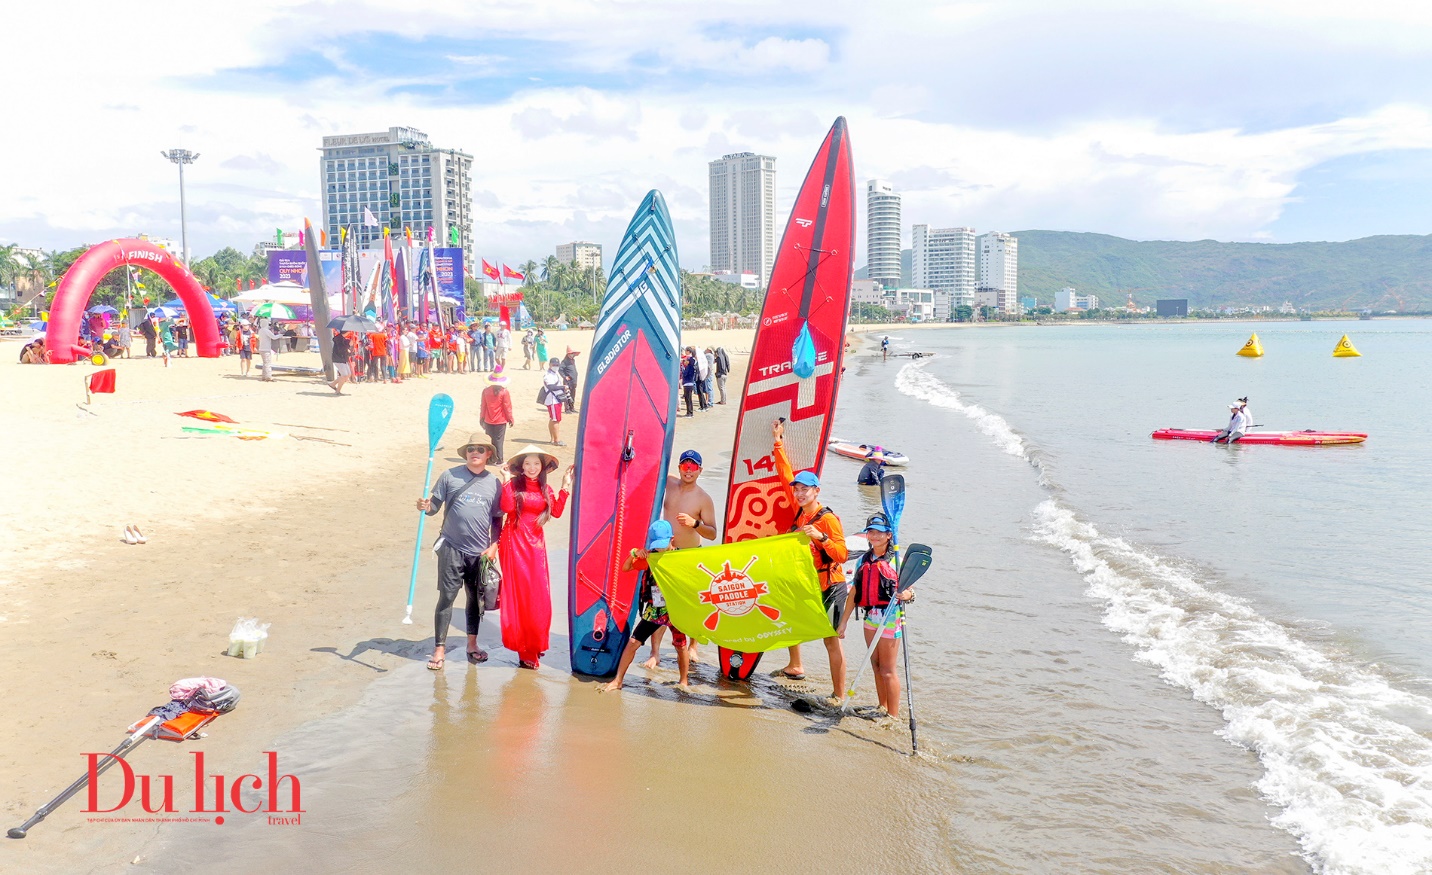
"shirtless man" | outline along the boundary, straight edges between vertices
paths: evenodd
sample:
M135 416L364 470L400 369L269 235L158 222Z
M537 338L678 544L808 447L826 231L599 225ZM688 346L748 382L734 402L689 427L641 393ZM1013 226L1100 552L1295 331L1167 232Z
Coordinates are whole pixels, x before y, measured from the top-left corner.
M716 540L717 532L714 522L716 515L713 499L697 482L702 470L702 457L696 450L687 450L680 454L678 466L679 474L668 476L662 512L662 518L671 524L673 531L672 545L674 549L688 549L702 546L704 540ZM651 640L651 657L643 664L652 670L657 667L660 642L664 636L663 630L657 629ZM697 658L695 639L688 639L688 653L693 663Z

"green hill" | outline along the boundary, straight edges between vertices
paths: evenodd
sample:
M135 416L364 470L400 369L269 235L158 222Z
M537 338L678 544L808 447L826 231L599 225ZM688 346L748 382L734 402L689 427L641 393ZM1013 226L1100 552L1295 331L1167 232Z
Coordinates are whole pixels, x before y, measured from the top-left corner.
M1292 304L1309 310L1432 311L1432 236L1376 236L1346 242L1276 244L1219 242L1135 241L1099 234L1032 230L1012 232L1019 240L1019 280L1021 297L1034 297L1047 306L1060 288L1074 287L1082 294L1096 293L1104 306L1121 306L1131 291L1136 304L1151 305L1157 298L1188 298L1190 308Z

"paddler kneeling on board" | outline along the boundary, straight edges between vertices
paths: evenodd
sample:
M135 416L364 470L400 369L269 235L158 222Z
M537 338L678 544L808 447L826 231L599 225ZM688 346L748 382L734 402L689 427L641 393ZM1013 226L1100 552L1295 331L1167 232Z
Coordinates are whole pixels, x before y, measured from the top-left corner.
M823 640L828 655L833 688L831 703L839 706L846 686L845 660L841 642L848 613L849 584L845 581L843 564L848 556L842 524L838 517L819 502L820 481L813 471L795 473L783 446L784 420L773 422L773 452L777 473L787 501L798 510L789 532L803 532L811 539L810 548L820 584L823 603L836 634ZM790 662L785 668L772 672L772 676L801 681L805 677L799 644L790 648Z
M620 659L616 675L611 682L598 688L599 692L616 691L622 688L625 674L639 649L660 627L670 627L677 654L679 675L678 688L686 691L688 687L690 661L687 636L671 625L664 598L649 569L647 558L652 552L662 552L672 548L673 529L669 521L659 520L649 526L646 549L634 548L623 562L622 571L640 570L641 580L638 590L641 595L640 620L628 641Z
M1246 400L1241 399L1229 405L1232 412L1229 424L1213 438L1211 442L1216 443L1223 441L1230 445L1243 437L1250 422L1248 415L1245 410Z

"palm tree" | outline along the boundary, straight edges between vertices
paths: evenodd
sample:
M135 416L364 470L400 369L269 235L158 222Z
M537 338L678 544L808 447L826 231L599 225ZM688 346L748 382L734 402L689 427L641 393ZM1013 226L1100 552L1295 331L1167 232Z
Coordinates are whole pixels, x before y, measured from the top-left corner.
M554 255L550 255L543 261L541 269L542 281L550 281L556 274L560 272L561 264L560 260Z
M539 266L536 261L530 259L519 266L519 268L524 275L523 286L536 284L537 280L536 275L539 269Z
M18 244L7 244L0 247L0 286L8 286L12 288L16 278L23 269Z

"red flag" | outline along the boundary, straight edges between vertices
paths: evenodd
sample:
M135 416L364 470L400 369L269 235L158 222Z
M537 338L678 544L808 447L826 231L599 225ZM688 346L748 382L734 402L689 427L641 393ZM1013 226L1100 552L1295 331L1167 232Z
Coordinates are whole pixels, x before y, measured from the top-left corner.
M326 230L320 229L320 248L326 248L328 244L327 241L327 235Z
M242 288L241 284L242 282L241 278L236 277L235 282L236 291L240 291Z
M116 370L111 368L102 370L93 374L88 378L87 391L92 394L101 393L115 393L115 384Z
M504 263L502 266L503 276L521 281L525 280L525 275L509 267Z
M482 259L482 270L485 275L494 280L499 280L500 276L497 268L489 263L484 259Z

